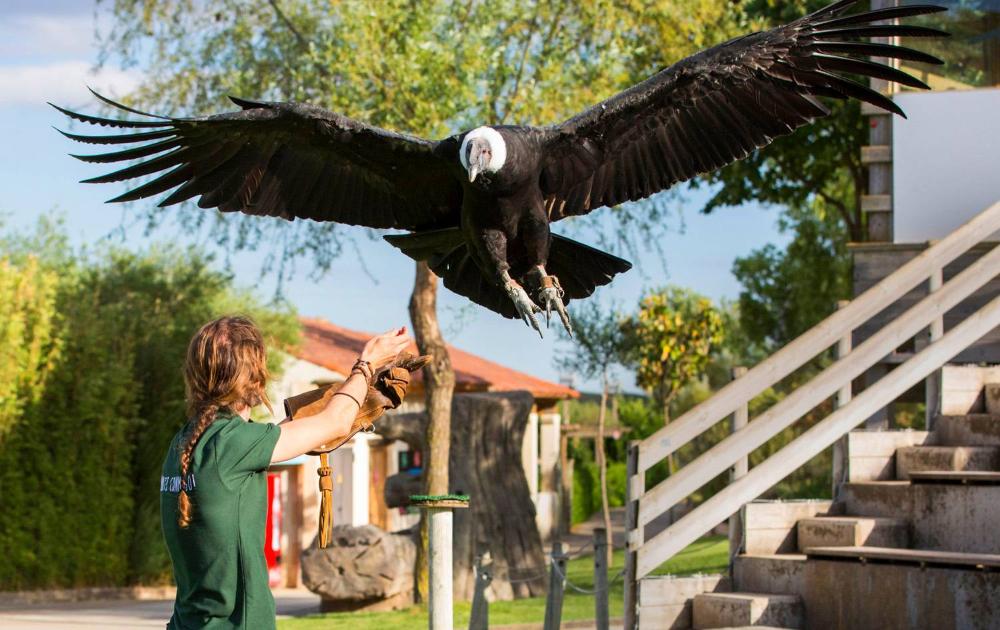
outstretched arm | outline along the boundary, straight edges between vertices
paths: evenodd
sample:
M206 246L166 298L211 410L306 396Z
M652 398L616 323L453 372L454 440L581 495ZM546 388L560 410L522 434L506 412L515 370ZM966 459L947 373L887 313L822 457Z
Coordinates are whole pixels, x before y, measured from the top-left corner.
M320 412L312 416L282 423L280 435L271 458L272 463L288 460L313 450L321 445L334 443L346 437L350 432L355 418L368 392L368 384L361 374L352 374L337 390L344 395L333 395L328 405ZM375 371L389 364L413 342L403 326L373 338L366 344L360 358L369 362Z

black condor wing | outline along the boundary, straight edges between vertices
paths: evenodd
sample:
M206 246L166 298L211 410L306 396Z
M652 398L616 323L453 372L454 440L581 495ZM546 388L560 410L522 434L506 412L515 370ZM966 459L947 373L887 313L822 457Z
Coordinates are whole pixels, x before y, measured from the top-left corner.
M876 56L941 64L940 60L922 52L894 45L852 41L861 37L939 36L947 33L923 27L876 22L946 10L937 6L900 6L856 14L844 15L859 0L842 0L787 25L742 37L691 56L563 123L546 129L550 136L541 182L550 221L647 197L674 184L720 168L830 112L816 97L855 98L904 116L893 100L837 73L847 73L885 79L918 88L928 88L923 82L897 69L849 55Z
M109 174L89 179L85 183L106 183L157 175L110 202L134 201L176 189L158 203L164 207L197 197L199 207L294 219L303 218L379 228L417 229L444 223L457 223L461 204L461 186L449 170L449 165L435 153L436 144L418 137L390 132L311 105L295 103L266 103L232 99L243 110L205 117L189 118L163 117L135 110L94 93L97 97L116 108L144 116L146 120L130 121L88 116L57 107L59 111L81 122L130 130L121 135L80 135L61 132L69 138L86 143L109 145L136 144L131 148L94 155L74 155L83 161L101 163L139 161Z

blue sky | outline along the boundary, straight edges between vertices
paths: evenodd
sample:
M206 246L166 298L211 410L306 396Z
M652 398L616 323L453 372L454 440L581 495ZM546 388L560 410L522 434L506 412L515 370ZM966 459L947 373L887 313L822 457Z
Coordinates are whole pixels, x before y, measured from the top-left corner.
M5 0L0 22L0 135L5 149L0 153L0 212L6 225L27 230L44 214L56 211L63 215L74 242L98 247L108 241L139 249L155 241L204 242L205 238L182 234L168 227L144 237L141 225L133 225L138 208L106 205L102 202L124 190L116 185L91 186L77 183L102 171L67 157L68 152L85 152L55 132L51 127L67 128L64 118L45 104L46 100L90 111L98 109L84 86L91 85L114 94L124 94L141 80L134 72L108 68L95 75L91 71L97 55L93 40L95 14L93 2L82 0ZM698 193L669 220L669 230L660 244L664 259L650 250L633 259L635 268L595 294L597 299L629 306L636 302L645 288L669 282L688 286L715 299L736 297L740 288L731 273L732 260L768 243L784 243L787 239L777 231L777 211L754 206L726 209L707 216L696 213L701 197ZM406 307L412 282L413 263L381 240L368 243L364 230L356 229L358 242L365 244L363 261L349 254L337 260L328 276L315 281L302 272L285 287L285 295L303 315L321 316L337 324L361 330L378 331L407 323ZM506 320L484 309L464 307L469 302L442 289L440 302L442 323L449 341L462 348L542 378L559 379L552 360L558 346L554 329L543 341L522 323ZM230 264L239 284L255 287L265 299L273 294L276 278L261 274L259 255L248 253L231 258ZM614 221L604 220L604 229L615 230ZM577 381L584 389L592 384Z

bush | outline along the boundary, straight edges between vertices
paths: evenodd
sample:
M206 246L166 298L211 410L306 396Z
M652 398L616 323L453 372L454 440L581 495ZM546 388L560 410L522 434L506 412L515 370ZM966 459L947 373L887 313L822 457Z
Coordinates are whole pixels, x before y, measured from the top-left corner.
M166 582L170 580L170 564L160 535L158 481L166 444L185 421L181 368L187 343L198 326L219 314L238 311L252 315L275 344L291 344L297 337L297 319L289 309L265 308L248 293L235 290L230 276L210 269L211 258L193 252L168 249L141 254L117 251L94 258L82 255L66 259L65 249L47 247L36 240L0 240L0 350L5 358L0 371L0 501L0 546L8 555L0 566L0 589L100 586Z

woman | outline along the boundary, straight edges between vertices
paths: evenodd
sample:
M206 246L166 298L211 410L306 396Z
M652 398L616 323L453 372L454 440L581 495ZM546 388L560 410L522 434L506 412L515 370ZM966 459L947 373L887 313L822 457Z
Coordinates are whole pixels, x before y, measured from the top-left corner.
M411 341L402 327L371 339L366 345L350 375L321 413L290 423L275 424L247 422L252 408L262 403L271 409L266 393L267 375L265 346L259 329L245 317L222 317L203 326L190 341L184 370L189 421L174 437L165 458L161 480L161 524L173 566L177 590L175 608L167 629L266 629L275 627L275 609L263 553L266 515L266 470L271 463L286 460L347 436L360 405L364 401L373 372L390 363Z

